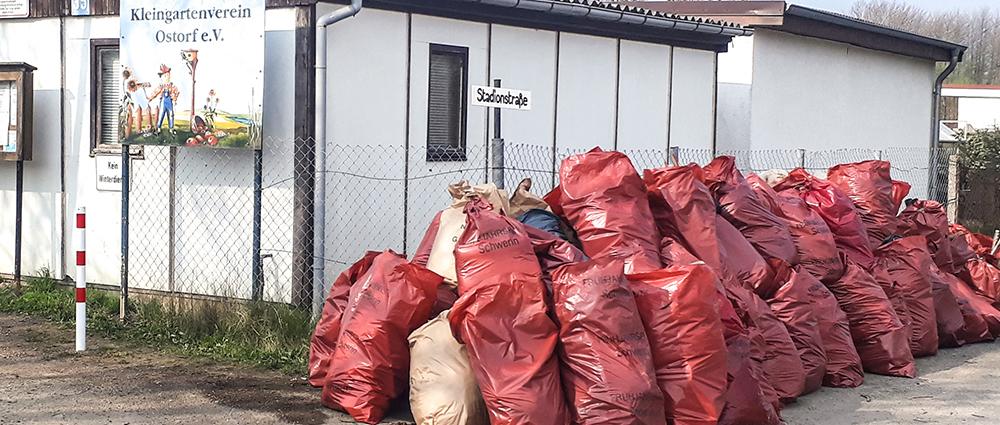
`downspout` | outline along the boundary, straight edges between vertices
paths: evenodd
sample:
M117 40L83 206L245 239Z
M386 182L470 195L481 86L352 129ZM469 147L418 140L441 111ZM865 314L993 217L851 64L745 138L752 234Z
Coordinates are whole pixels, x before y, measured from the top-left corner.
M931 143L930 147L931 151L931 161L929 169L930 171L927 199L936 199L939 157L940 152L940 97L942 90L944 81L950 76L957 66L962 51L958 49L953 49L951 53L949 64L938 76L933 87L932 104Z
M315 201L313 222L314 226L314 249L312 291L313 298L312 307L313 318L318 317L324 296L325 254L325 232L326 172L326 101L327 81L326 74L327 62L326 27L353 16L360 12L363 0L351 0L350 5L339 8L318 18L316 23L315 58L315 128L314 132L315 154Z

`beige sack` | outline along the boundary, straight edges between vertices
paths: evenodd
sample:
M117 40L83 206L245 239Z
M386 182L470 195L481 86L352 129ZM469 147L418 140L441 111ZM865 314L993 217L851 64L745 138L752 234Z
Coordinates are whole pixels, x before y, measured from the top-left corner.
M508 215L510 210L506 192L497 188L493 183L474 186L469 186L465 180L448 186L448 191L453 199L452 206L442 211L439 228L434 240L428 260L427 268L444 277L446 282L453 286L457 284L456 266L453 251L466 226L466 216L463 211L464 207L472 197L478 196L484 198L492 204L495 212Z
M437 317L413 332L408 338L410 349L410 390L409 397L412 413L417 425L489 425L487 410L475 377L470 365L466 348L456 340L452 334L447 317L449 311L444 311Z
M767 184L773 187L774 186L785 178L790 174L786 171L777 169L770 169L758 175L767 182Z
M531 178L524 178L518 185L510 200L510 209L509 216L517 218L529 210L534 209L539 209L551 212L549 205L540 197L530 191L532 183Z

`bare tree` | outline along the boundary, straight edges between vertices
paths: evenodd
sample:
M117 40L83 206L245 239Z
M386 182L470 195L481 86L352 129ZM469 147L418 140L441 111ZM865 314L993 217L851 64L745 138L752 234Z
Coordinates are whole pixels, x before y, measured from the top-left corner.
M986 7L973 11L962 11L930 12L910 4L889 0L859 0L851 7L851 13L857 18L881 25L966 45L968 48L963 61L948 80L953 83L1000 84L1000 11Z

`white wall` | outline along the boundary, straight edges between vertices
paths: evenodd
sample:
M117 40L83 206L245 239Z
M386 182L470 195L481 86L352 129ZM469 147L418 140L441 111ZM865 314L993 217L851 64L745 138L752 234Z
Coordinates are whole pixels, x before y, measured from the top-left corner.
M868 148L887 147L928 147L930 142L929 125L931 119L932 87L935 76L933 62L880 52L827 41L759 29L755 36L754 72L752 93L753 103L751 131L752 149L826 149L856 147Z
M56 276L62 276L63 270L61 251L62 206L61 173L60 95L61 87L60 26L58 19L30 19L24 20L0 21L0 61L26 62L38 68L34 73L34 91L33 160L24 163L22 247L22 274L31 275L46 268ZM0 162L0 219L0 272L12 273L14 268L15 200L15 162Z
M977 128L991 128L1000 125L1000 98L960 98L958 102L959 104L959 113L958 117L959 121L967 122Z
M615 121L617 100L616 96L617 56L617 41L613 39L566 33L560 33L557 120L556 140L558 150L570 149L584 151L597 146L607 149L614 149L616 136Z
M716 53L682 48L674 48L672 72L670 143L671 147L711 150L714 144L715 132L715 98L713 94L716 88L715 69Z

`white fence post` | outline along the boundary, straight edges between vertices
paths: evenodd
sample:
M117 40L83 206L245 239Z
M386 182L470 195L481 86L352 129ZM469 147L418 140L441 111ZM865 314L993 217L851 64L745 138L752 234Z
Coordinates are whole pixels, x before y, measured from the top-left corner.
M76 254L76 277L75 281L76 305L76 352L86 351L86 230L86 222L85 207L80 206L76 210L75 230L74 234Z

